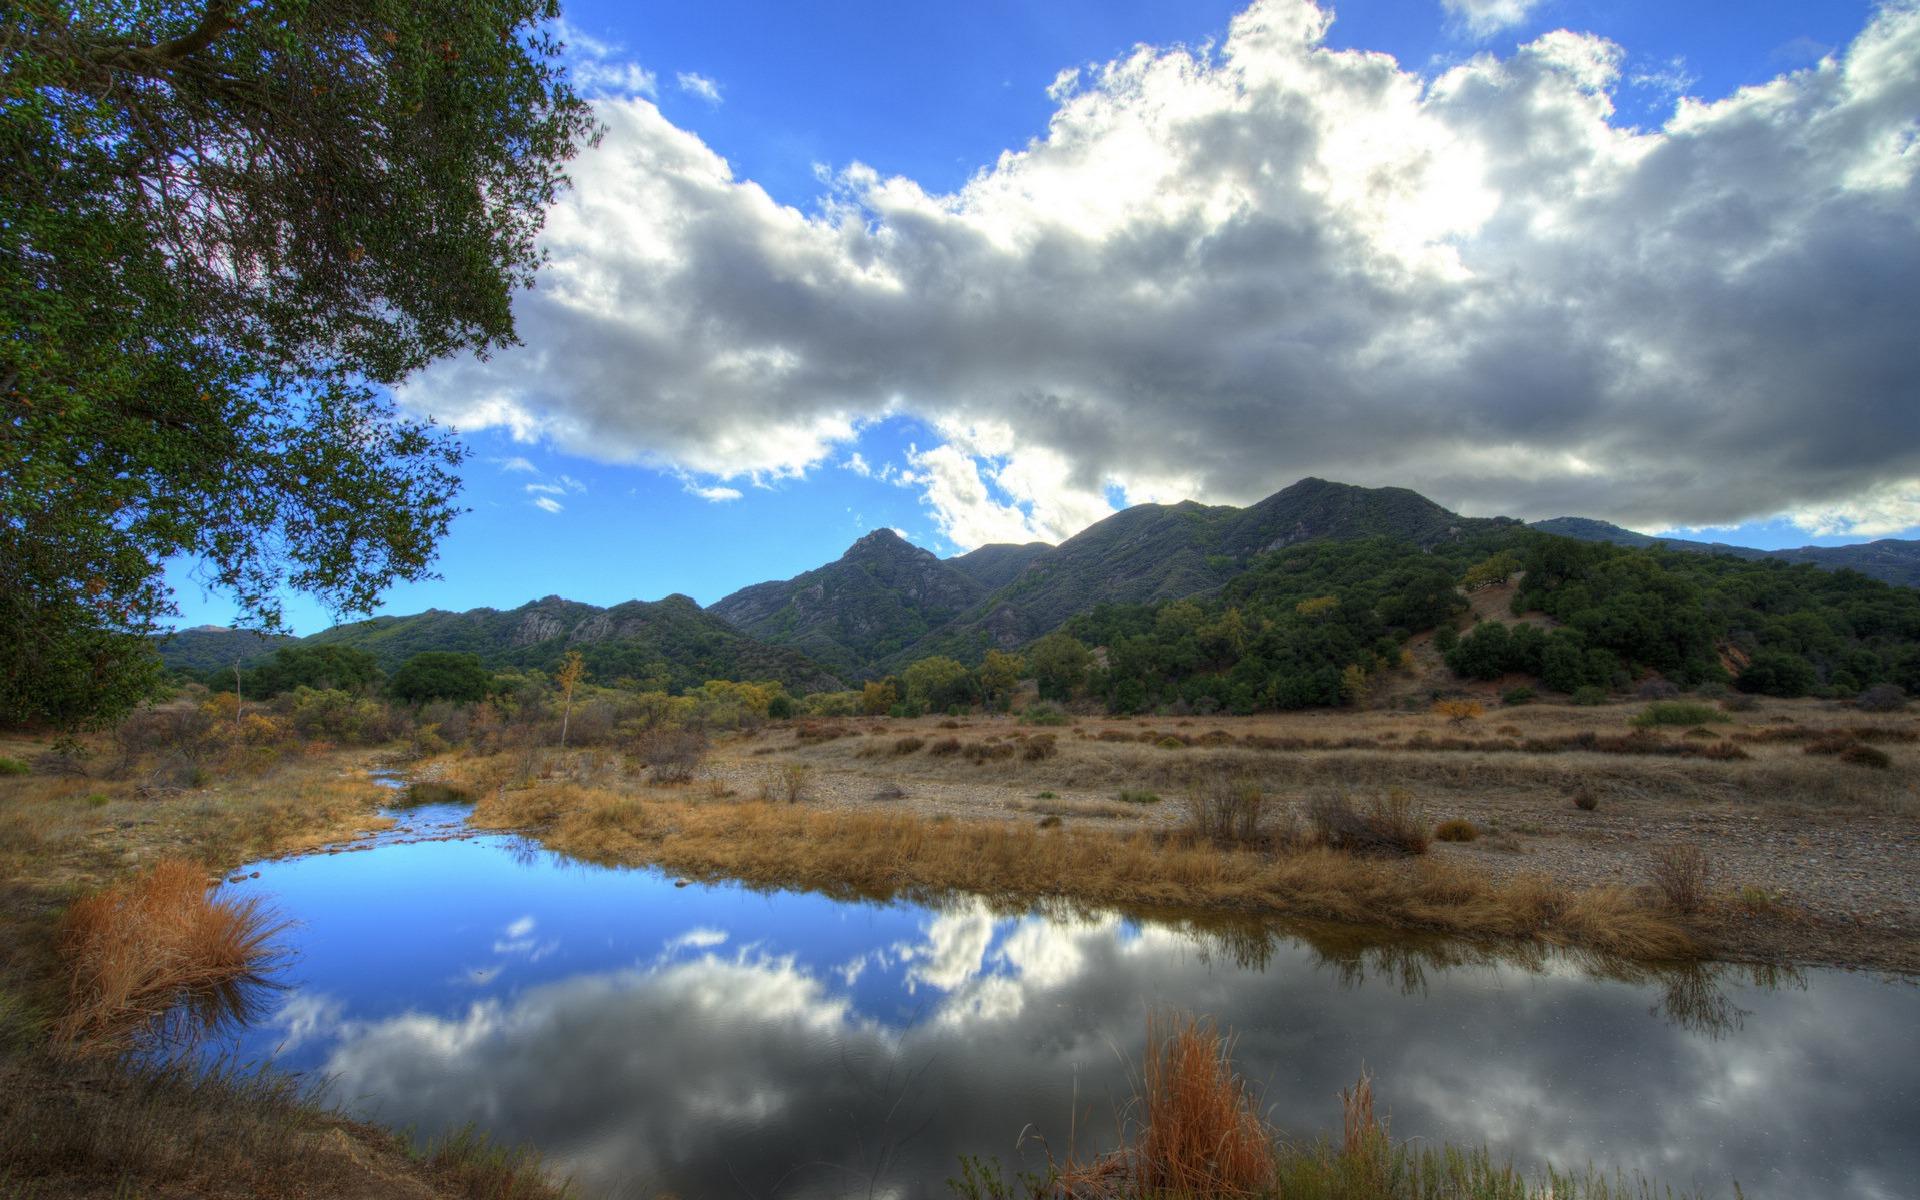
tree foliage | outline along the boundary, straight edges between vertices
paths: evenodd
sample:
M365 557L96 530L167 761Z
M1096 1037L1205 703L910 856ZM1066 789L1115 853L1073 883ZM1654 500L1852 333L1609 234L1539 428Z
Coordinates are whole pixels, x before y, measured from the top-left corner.
M407 703L421 704L437 700L473 702L485 699L493 687L493 678L476 655L455 652L427 651L413 656L396 671L388 682L387 689L391 696Z
M159 569L172 556L199 558L208 581L233 594L249 620L274 627L283 587L310 592L337 611L365 611L393 580L422 578L453 514L461 447L429 426L400 416L377 390L445 354L496 349L513 341L510 292L529 283L539 258L535 237L572 150L591 133L590 113L561 75L548 0L255 0L138 0L108 5L26 0L0 11L0 524L9 547L0 569L7 610L0 634L0 717L80 723L109 717L136 698L152 672L144 636L171 607Z

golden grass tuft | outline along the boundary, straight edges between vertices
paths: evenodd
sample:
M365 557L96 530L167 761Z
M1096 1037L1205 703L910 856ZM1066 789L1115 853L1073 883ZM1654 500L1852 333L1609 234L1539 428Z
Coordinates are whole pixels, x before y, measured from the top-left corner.
M68 1003L52 1029L57 1042L90 1051L122 1051L147 1035L166 1036L176 1018L185 1022L187 1032L250 1016L275 955L273 940L288 926L254 898L218 898L202 866L178 858L161 860L151 870L72 903L61 921L57 943L68 974Z
M1144 1066L1144 1122L1134 1149L1138 1180L1145 1192L1177 1195L1254 1196L1271 1182L1275 1165L1273 1135L1260 1115L1252 1090L1231 1066L1231 1044L1210 1021L1170 1014L1148 1018L1148 1054Z

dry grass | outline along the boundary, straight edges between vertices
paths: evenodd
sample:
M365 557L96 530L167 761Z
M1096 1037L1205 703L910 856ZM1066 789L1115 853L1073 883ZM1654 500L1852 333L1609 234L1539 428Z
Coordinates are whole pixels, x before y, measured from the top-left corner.
M171 1040L253 1017L275 956L274 939L288 927L255 898L219 898L203 867L180 859L166 859L145 873L72 903L61 922L57 943L67 969L68 1001L52 1033L59 1044L91 1052L121 1053L145 1036Z
M1650 871L1653 884L1669 908L1678 913L1689 914L1697 912L1705 902L1709 891L1711 864L1706 852L1696 845L1677 843L1657 848L1652 854Z
M891 811L834 811L761 803L702 803L668 791L635 792L564 785L485 793L472 819L483 827L533 829L552 847L594 862L660 865L692 876L813 889L839 896L927 896L962 891L1019 901L1062 896L1088 903L1141 907L1187 906L1290 915L1462 935L1576 944L1636 959L1675 959L1693 953L1693 938L1672 917L1647 907L1625 889L1566 890L1532 876L1503 884L1461 866L1428 860L1381 862L1314 846L1269 853L1224 847L1179 834L1119 833L1082 829L1041 830L1007 822L933 821Z
M568 1190L548 1179L537 1157L503 1151L478 1138L456 1136L417 1153L395 1134L324 1109L287 1076L191 1072L185 1069L102 1069L99 1064L22 1054L0 1061L0 1194L25 1197L136 1196L194 1197L198 1200L343 1200L373 1197L396 1200L559 1200Z
M1480 830L1473 822L1462 818L1452 818L1441 822L1435 827L1433 836L1436 840L1453 843L1463 843L1475 841L1480 835Z
M1406 792L1396 789L1384 796L1376 797L1364 808L1356 807L1344 792L1325 792L1315 797L1308 809L1308 820L1318 838L1328 846L1353 853L1372 855L1404 854L1423 855L1429 847L1430 835L1426 820Z

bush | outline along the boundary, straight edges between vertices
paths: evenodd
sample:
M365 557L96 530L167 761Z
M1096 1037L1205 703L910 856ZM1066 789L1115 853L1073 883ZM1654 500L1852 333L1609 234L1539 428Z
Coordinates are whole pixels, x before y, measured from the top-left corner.
M1897 712L1904 710L1907 700L1904 689L1895 684L1879 684L1867 689L1859 694L1855 700L1856 707L1862 711L1878 713Z
M917 752L925 744L923 740L916 736L905 736L896 740L892 746L892 754L903 756Z
M1754 696L1748 694L1736 692L1726 696L1719 701L1720 708L1725 712L1734 713L1752 711L1757 705L1757 701Z
M1811 663L1799 655L1779 650L1761 650L1754 655L1735 681L1735 686L1742 692L1790 698L1804 695L1818 683L1817 673Z
M952 736L936 740L928 749L928 755L933 756L949 756L960 752L962 744L958 739Z
M682 783L689 781L697 771L708 750L708 738L702 730L685 727L663 727L646 732L638 741L636 750L645 765L651 768L655 782Z
M1357 810L1343 793L1331 792L1316 797L1309 807L1308 820L1317 835L1327 846L1360 854L1422 854L1428 849L1430 837L1428 826L1406 792L1396 789L1383 798L1376 798L1365 811Z
M1259 836L1261 818L1266 798L1257 780L1217 773L1198 782L1188 796L1188 814L1190 827L1201 836L1223 843L1246 843Z
M1529 686L1522 685L1508 689L1502 696L1502 704L1508 706L1516 706L1528 704L1535 700L1537 693Z
M806 798L811 788L812 767L798 762L781 765L773 774L770 787L771 797L788 804L797 804Z
M1583 786L1575 790L1572 797L1573 806L1582 811L1589 812L1597 810L1599 803L1598 799L1591 790Z
M1448 719L1450 724L1463 725L1483 715L1484 709L1480 702L1463 699L1443 699L1433 702L1433 712Z
M1134 804L1158 804L1162 798L1154 792L1142 789L1121 789L1116 797L1120 802ZM1052 798L1052 793L1041 793L1042 798Z
M1655 849L1650 870L1652 882L1669 908L1680 913L1693 913L1699 909L1707 894L1711 871L1707 854L1697 846L1689 844L1671 844Z
M1715 721L1722 721L1726 718L1717 710L1704 704L1676 701L1654 702L1631 720L1635 727L1646 728L1662 726L1693 726Z
M1042 702L1029 706L1022 714L1020 720L1022 724L1037 726L1063 726L1069 724L1068 714L1059 705L1048 702Z
M1606 704L1608 696L1605 689L1595 685L1584 685L1572 691L1570 699L1572 703L1579 706L1599 706Z
M1455 818L1440 823L1434 830L1434 838L1444 842L1462 843L1476 841L1480 833L1477 826L1467 819Z
M1681 689L1670 681L1658 678L1651 678L1641 683L1636 690L1636 697L1645 700L1668 700L1676 698L1681 694Z
M1891 757L1884 751L1876 747L1856 743L1841 751L1838 756L1841 761L1860 766L1881 769L1889 769L1892 764Z
M30 774L30 767L25 763L9 757L0 756L0 776L18 776Z
M1056 737L1051 734L1041 734L1028 739L1024 744L1020 756L1027 761L1040 761L1054 756L1058 750Z

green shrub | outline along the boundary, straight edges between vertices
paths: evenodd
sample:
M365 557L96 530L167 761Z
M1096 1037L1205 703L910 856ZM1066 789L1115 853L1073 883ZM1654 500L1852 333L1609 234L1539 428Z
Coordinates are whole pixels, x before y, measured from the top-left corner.
M1537 697L1534 691L1530 686L1521 685L1509 689L1502 695L1502 704L1509 706L1518 706L1530 703Z
M1122 789L1118 793L1116 798L1121 802L1133 804L1155 804L1160 802L1161 797L1154 792L1142 789Z
M1583 706L1599 706L1605 704L1607 700L1606 690L1596 685L1584 685L1572 691L1571 702L1576 705Z
M1639 714L1632 719L1632 725L1643 728L1662 726L1692 726L1726 720L1725 716L1713 707L1698 703L1679 701L1663 701L1650 704Z
M1042 702L1029 706L1022 714L1020 720L1021 724L1039 726L1063 726L1069 724L1069 718L1066 712L1056 704Z
M0 776L18 776L30 774L30 767L25 763L9 757L0 757Z

